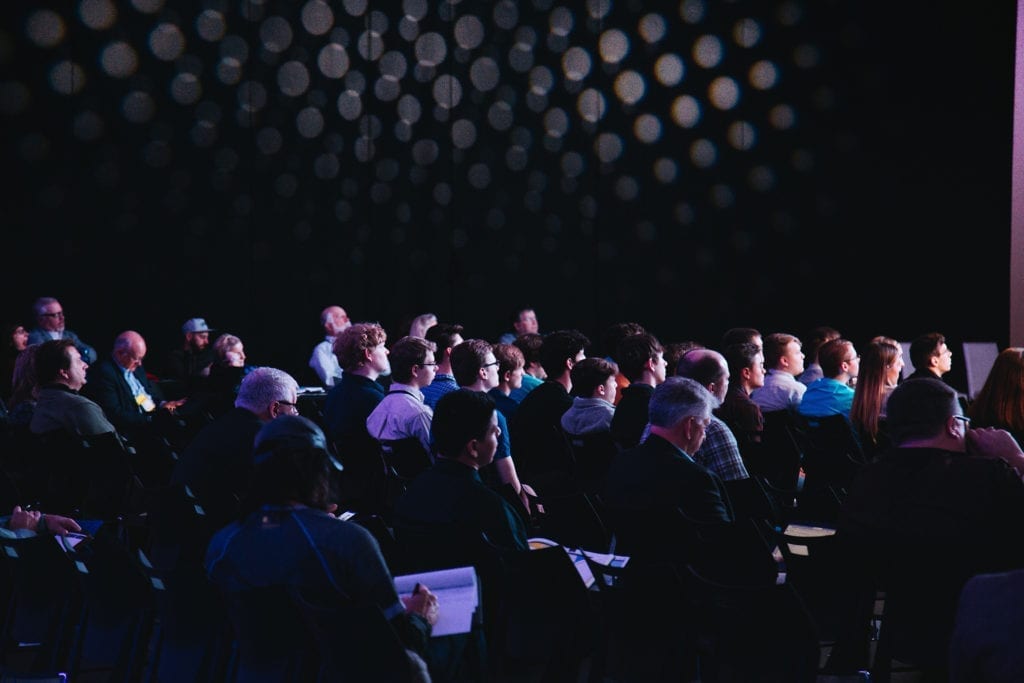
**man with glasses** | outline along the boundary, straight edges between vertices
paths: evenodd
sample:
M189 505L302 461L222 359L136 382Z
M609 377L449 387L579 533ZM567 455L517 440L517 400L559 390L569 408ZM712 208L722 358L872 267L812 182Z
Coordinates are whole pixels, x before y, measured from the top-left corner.
M57 299L50 297L40 297L33 305L37 326L29 333L28 344L37 344L48 340L71 339L78 350L84 362L88 364L96 363L97 355L95 349L81 340L73 331L66 329L63 308Z
M797 411L806 417L814 418L840 414L849 419L854 395L853 383L858 375L860 357L851 341L839 338L825 343L818 352L818 358L824 376L808 385Z
M246 493L252 465L252 451L254 438L263 425L281 415L298 415L297 404L298 384L292 376L281 370L269 367L257 367L242 379L233 408L204 427L189 444L177 462L171 477L171 484L188 486L202 505L215 528L225 525L236 516L239 502Z
M854 481L841 506L838 533L852 543L853 557L868 560L868 572L879 572L886 590L886 620L899 603L903 624L894 624L913 647L915 663L932 673L943 673L948 660L948 643L959 592L967 579L974 574L1024 567L1024 544L1020 543L1020 520L1024 518L1024 454L1007 431L993 428L971 429L961 410L956 391L936 378L908 380L895 388L887 404L887 427L895 445L867 465ZM860 655L867 653L869 614L860 621ZM893 652L896 657L911 650Z
M390 351L390 360L392 381L388 393L367 417L366 426L370 435L383 444L386 456L390 451L392 443L408 439L414 440L423 450L424 459L427 463L431 452L430 431L433 414L432 409L424 403L422 389L433 381L437 366L435 359L435 344L422 338L407 336L395 342Z

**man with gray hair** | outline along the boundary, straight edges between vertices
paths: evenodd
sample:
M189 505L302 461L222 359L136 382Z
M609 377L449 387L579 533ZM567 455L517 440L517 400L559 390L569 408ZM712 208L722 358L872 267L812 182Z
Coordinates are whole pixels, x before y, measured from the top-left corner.
M649 403L650 433L646 440L636 447L617 454L610 465L605 482L603 500L607 505L618 508L656 510L679 509L688 517L699 522L731 522L733 517L725 487L718 476L695 461L692 454L698 451L705 438L705 432L712 419L712 410L719 405L719 400L697 381L682 377L672 377L656 387Z
M232 409L205 426L196 436L181 455L172 474L171 485L188 485L205 509L210 520L218 527L228 523L236 514L238 501L246 491L252 466L252 449L255 436L263 425L281 415L297 415L297 382L291 375L278 369L258 366L243 378Z
M54 297L40 297L33 303L33 310L36 320L36 327L30 332L28 340L29 345L41 343L48 340L70 339L78 350L83 361L88 364L96 363L97 354L94 348L81 340L77 334L65 327L65 319L62 304Z

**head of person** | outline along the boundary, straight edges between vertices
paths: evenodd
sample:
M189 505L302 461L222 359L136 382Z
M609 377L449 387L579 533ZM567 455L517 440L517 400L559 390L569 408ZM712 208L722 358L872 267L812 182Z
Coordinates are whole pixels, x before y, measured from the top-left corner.
M253 466L244 508L246 513L263 505L282 505L298 503L314 509L326 510L331 502L331 483L332 471L341 471L342 466L333 456L328 442L319 426L306 418L295 415L283 415L265 423L254 439Z
M909 350L911 361L915 369L926 369L940 377L950 371L952 366L952 350L949 349L944 335L937 332L930 332L919 336L913 340Z
M692 455L698 451L705 438L707 426L710 424L712 412L721 402L698 381L685 377L676 376L668 379L654 389L649 405L649 418L652 433L667 439L685 452Z
M496 387L499 382L498 362L490 343L481 339L467 339L453 348L451 354L451 362L452 374L460 387L467 387L478 386L486 390Z
M194 352L199 352L204 350L209 346L211 329L203 318L194 318L185 322L182 327L182 331L185 341L185 347Z
M618 351L619 345L624 338L637 334L641 334L647 331L640 323L634 322L618 322L608 326L602 332L599 341L604 355L613 359L618 360L616 355Z
M902 346L895 338L880 335L872 338L871 343L883 344L887 348L873 351L873 354L880 354L880 359L872 359L872 363L878 362L884 366L884 382L887 387L894 387L898 383L905 365ZM865 373L866 354L862 354L861 366L858 378L858 384Z
M704 348L690 350L677 362L676 376L692 379L710 391L717 401L721 402L727 393L730 379L728 363L722 354L712 349Z
M664 358L664 350L657 338L646 332L630 335L622 339L614 356L624 376L632 382L636 382L648 376L652 381L652 385L658 385L666 379L667 363Z
M235 407L246 409L266 421L285 415L298 415L297 402L298 384L292 376L281 370L269 367L257 367L247 374L241 381L234 403Z
M980 427L992 426L1010 430L1016 433L1024 433L1024 347L1010 347L1001 351L997 356L982 388L971 403L970 413Z
M800 375L805 369L805 355L802 350L801 340L792 334L782 333L770 333L764 339L763 349L765 364L768 369L793 375L794 377Z
M536 334L539 330L539 323L534 309L528 307L524 307L516 310L512 317L513 330L517 336L524 334Z
M937 378L924 378L905 381L894 389L887 403L887 429L897 446L925 442L936 447L962 452L966 450L967 419L963 416L956 390Z
M615 363L599 357L590 357L582 360L574 365L571 371L572 389L572 395L584 398L600 398L614 404L617 391L616 375L618 374L618 367Z
M432 313L424 313L414 318L410 325L409 336L424 338L428 329L438 323L438 319L436 315Z
M837 329L827 326L819 326L812 329L807 336L807 340L803 347L806 363L818 363L818 353L821 347L827 342L841 337L841 333Z
M8 341L10 349L16 352L23 351L27 346L28 338L29 334L25 327L19 324L14 325L10 325L6 328L7 332L6 338Z
M723 335L721 342L721 348L723 349L731 345L741 343L753 343L763 348L763 341L762 334L756 328L746 327L735 327L727 330Z
M541 362L541 350L543 346L544 338L539 334L524 334L517 337L512 343L523 353L525 361L525 370L536 377L543 379L545 375Z
M218 364L227 366L238 367L243 367L246 358L244 350L244 346L240 338L234 335L225 333L219 336L214 343L214 350Z
M130 330L121 333L115 339L112 355L119 366L133 372L140 367L147 352L147 347L144 339L139 333Z
M375 323L355 323L344 330L334 339L333 350L344 372L366 372L375 378L390 368L388 357L389 353L385 346L387 336L383 327Z
M351 325L350 319L345 309L339 306L332 305L325 308L321 311L320 318L320 323L326 335L334 337Z
M583 334L577 330L559 330L550 333L544 337L540 352L541 364L547 376L552 379L562 377L570 373L574 364L586 357L585 353L590 344L589 339Z
M431 426L431 437L437 454L441 457L458 460L478 470L493 461L500 433L497 420L494 400L486 393L463 389L444 394L437 404Z
M12 376L12 393L9 407L12 408L23 402L31 402L35 400L39 382L35 365L36 356L41 344L28 345L15 359Z
M669 376L675 375L679 360L689 351L694 349L707 348L701 343L694 340L687 340L680 342L674 342L665 344L664 356L667 366L667 372Z
M740 343L725 347L723 354L729 367L730 381L733 385L739 384L749 392L764 385L765 377L765 368L763 352L755 343Z
M86 382L87 363L83 361L79 352L72 341L67 339L49 340L38 345L38 349L35 355L35 368L38 381L40 385L56 383L63 384L76 391L82 388Z
M62 306L56 298L50 297L40 297L34 302L33 307L37 324L40 329L50 332L63 332L65 328L65 320Z
M850 414L851 423L857 428L863 437L876 441L884 398L888 390L895 386L902 365L900 347L898 343L872 341L865 346L861 356L855 392Z
M392 379L396 382L416 386L421 388L429 385L432 381L436 372L435 351L436 347L434 343L420 337L406 336L395 342L390 351L390 363L392 371Z
M436 354L440 363L447 363L453 348L464 341L462 334L464 330L463 324L441 323L440 322L426 329L424 337L436 345Z
M818 353L818 361L822 369L823 377L845 382L859 375L860 357L851 341L838 337L823 344Z
M521 350L513 344L499 344L493 345L492 349L495 357L498 362L498 369L499 383L506 383L509 389L517 389L521 387L525 364L525 359Z

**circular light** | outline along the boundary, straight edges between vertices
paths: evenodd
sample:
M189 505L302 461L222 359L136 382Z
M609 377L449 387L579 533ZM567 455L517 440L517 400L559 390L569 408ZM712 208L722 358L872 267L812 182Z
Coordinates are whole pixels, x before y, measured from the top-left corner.
M750 150L756 143L756 131L750 123L743 121L738 121L730 124L727 133L727 138L730 144L737 150Z
M494 7L492 17L495 24L500 28L507 30L513 29L518 24L518 10L516 4L509 0L500 0Z
M500 74L497 63L492 59L488 57L481 57L474 61L470 68L470 80L473 85L478 91L485 92L492 90L499 84Z
M324 46L319 52L317 61L318 67L324 76L335 79L343 77L349 69L350 61L344 46L333 42Z
M602 33L599 39L598 45L599 53L602 59L607 63L618 63L629 53L629 40L625 33L618 29L609 29Z
M587 0L586 4L588 13L591 18L597 20L604 19L611 10L611 0Z
M767 60L760 60L751 66L749 73L749 81L752 86L760 90L766 90L771 88L777 83L778 75L778 71L775 65L771 62Z
M619 158L623 151L624 147L621 138L617 135L613 133L600 133L594 143L596 153L599 159L604 163L609 163Z
M262 22L259 33L262 46L270 52L277 53L283 52L291 45L293 38L293 33L290 23L284 18L275 16L267 19Z
M470 185L476 189L482 190L488 187L491 182L491 172L487 165L482 163L476 163L471 166L468 172L468 180Z
M123 116L130 122L138 124L144 123L150 120L154 115L156 108L153 100L148 93L140 91L134 91L129 93L123 98L121 108Z
M675 181L678 176L678 166L674 160L666 158L660 158L655 161L653 169L653 174L658 181L664 184L669 184Z
M685 72L685 68L681 58L674 54L669 53L659 57L655 63L654 69L655 77L661 84L670 87L677 85L682 81Z
M379 59L384 49L384 43L380 34L375 31L369 30L361 33L356 40L356 44L357 50L361 57L368 61L373 61Z
M324 121L323 116L319 109L314 107L306 107L299 112L296 118L296 126L299 133L305 138L310 139L317 137L322 133L324 126Z
M418 63L424 66L436 66L443 62L447 53L447 47L444 38L439 34L435 32L430 32L422 35L418 38L415 44L415 55Z
M401 53L397 51L389 51L381 56L379 63L379 68L382 75L389 80L399 80L405 76L407 72L408 66L405 56Z
M393 101L399 97L401 93L400 85L398 81L385 77L380 77L374 84L374 93L377 99L381 101L388 102Z
M571 47L562 55L562 68L566 78L571 81L581 81L589 74L592 66L590 53L580 47Z
M716 108L723 110L727 110L735 107L738 102L740 94L739 88L736 82L731 78L723 76L713 80L709 87L709 99Z
M107 29L114 25L117 19L117 12L116 8L110 0L82 0L79 6L78 11L79 17L86 26L97 31Z
M645 94L646 85L642 76L636 71L628 70L630 71L624 71L617 76L614 82L613 88L616 94L622 102L632 105L639 101Z
M721 61L723 57L723 50L721 42L716 36L710 35L705 35L698 38L695 42L692 51L692 55L696 63L705 68L712 68L717 66Z
M651 145L660 139L662 131L662 126L660 121L656 116L649 114L641 114L634 122L633 131L636 138L640 141Z
M174 101L183 106L195 104L200 98L202 94L202 88L198 79L194 74L188 73L180 73L172 80L170 89L172 98Z
M477 133L475 125L470 121L466 119L459 119L452 124L451 130L451 134L454 146L460 149L468 149L476 143Z
M478 17L471 15L466 15L459 18L455 25L453 34L456 42L461 48L469 50L475 49L482 44L484 37L484 25Z
M277 76L277 83L282 93L289 96L296 97L305 93L309 86L310 80L309 74L305 66L301 62L295 61L289 61L284 64L278 69Z
M569 122L567 114L561 108L553 108L546 113L544 117L544 126L546 134L555 138L562 138L568 132Z
M153 30L149 37L149 47L154 56L163 61L173 61L181 55L185 48L185 39L178 26L168 23L162 23Z
M48 10L39 10L31 14L26 21L26 34L31 41L41 48L53 48L63 40L66 28L63 19L55 12Z
M596 122L602 118L606 111L606 101L603 94L597 89L589 88L581 92L577 100L577 110L582 118L586 121L592 123Z
M576 152L569 152L563 155L561 162L561 168L563 175L569 178L575 178L579 176L584 172L585 166L584 160L582 155Z
M426 0L403 0L403 12L405 16L417 22L426 17L428 10L428 6Z
M742 47L747 48L753 47L760 41L761 35L761 28L758 22L749 18L745 18L736 22L733 29L733 40Z
M434 84L433 91L433 96L438 105L443 109L451 109L457 106L461 102L462 92L462 87L460 81L453 76L446 74L437 78Z
M691 24L696 24L703 20L706 9L703 0L685 0L680 6L679 13L684 22Z
M699 102L691 96L687 95L683 95L676 98L673 102L671 111L674 122L681 127L686 128L693 128L699 122L701 115L701 108Z
M566 37L572 32L574 21L572 12L564 7L556 7L551 12L549 19L549 29L552 35L560 37Z
M422 114L422 108L420 104L419 99L411 95L405 95L400 98L397 106L397 110L401 121L410 124L418 122Z
M795 112L791 106L784 104L780 104L772 108L769 112L769 121L773 127L779 130L787 130L793 127L795 123Z
M57 93L65 95L76 94L84 87L86 78L84 70L77 64L68 60L64 60L55 64L51 69L49 73L49 80L51 88Z
M349 89L340 94L337 101L337 107L340 115L347 120L352 121L358 118L362 111L362 103L359 95L356 91Z
M699 139L691 144L689 152L692 163L699 168L707 168L713 165L717 159L717 150L715 144L706 139Z
M529 83L530 91L534 94L543 96L547 95L554 83L554 78L551 70L543 66L538 66L531 70L529 76Z
M432 164L437 160L439 153L439 149L437 143L432 140L419 140L412 147L412 158L415 163L421 166L428 166Z
M216 68L217 75L221 82L227 85L231 85L237 83L240 79L242 75L242 70L241 65L238 60L230 57L224 57L218 64Z
M125 78L135 73L138 65L137 55L131 46L123 42L115 42L104 48L100 55L100 64L104 71L109 75L116 78Z
M624 176L619 178L615 185L615 192L618 198L623 201L633 201L639 196L639 185L635 179L629 176ZM653 236L646 236L641 233L640 238L650 242ZM652 224L648 223L646 224L653 228Z
M301 21L304 28L309 34L318 36L326 34L333 27L334 21L334 15L328 4L322 0L311 0L303 6L301 14Z
M201 38L209 42L215 42L220 40L225 35L226 27L223 15L215 10L206 9L196 19L196 31Z
M492 104L488 111L488 121L492 128L499 131L505 131L509 129L514 122L513 114L510 105L503 101L499 101Z
M366 13L367 6L367 0L343 0L343 5L347 13L351 16L359 17Z
M267 91L261 83L254 81L249 81L239 86L237 98L242 110L248 112L253 112L261 110L266 105L267 97Z
M642 17L639 23L638 29L641 36L647 43L656 43L664 38L666 31L666 23L664 18L658 14L651 13Z

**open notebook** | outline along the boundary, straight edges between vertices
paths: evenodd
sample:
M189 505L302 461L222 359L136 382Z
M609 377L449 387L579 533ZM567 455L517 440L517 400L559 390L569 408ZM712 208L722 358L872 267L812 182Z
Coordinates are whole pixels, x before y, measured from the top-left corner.
M557 546L562 547L569 556L586 587L590 588L594 585L596 580L587 562L586 557L598 564L614 567L623 567L629 562L629 557L604 553L598 553L585 550L566 547L550 539L538 537L528 539L529 547L533 550Z
M432 630L432 637L437 637L470 632L480 598L479 588L475 569L471 566L394 576L394 585L400 598L410 597L418 584L422 584L437 596L439 617Z

